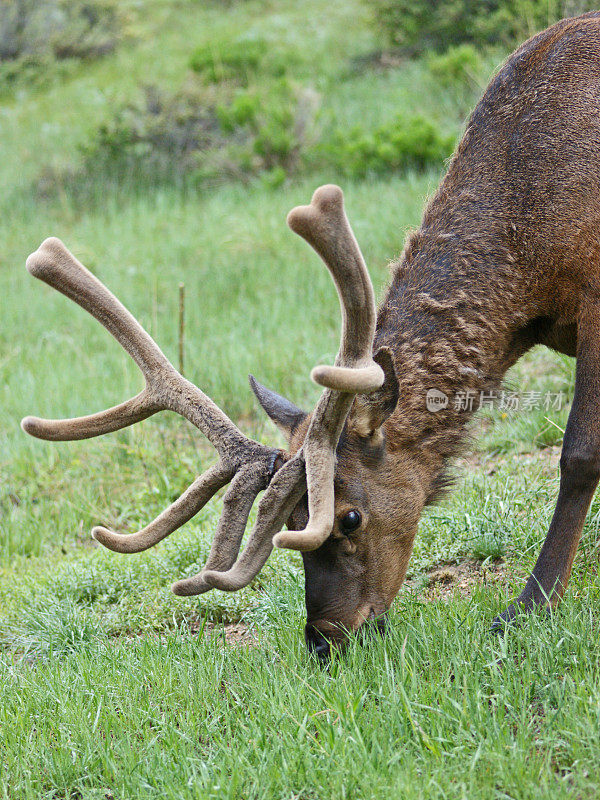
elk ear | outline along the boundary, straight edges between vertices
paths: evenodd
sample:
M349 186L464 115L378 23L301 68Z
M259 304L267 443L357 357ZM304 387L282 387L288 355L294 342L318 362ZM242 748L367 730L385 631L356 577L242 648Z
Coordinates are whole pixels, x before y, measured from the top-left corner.
M380 428L396 407L399 396L399 386L391 351L388 347L380 347L372 358L382 369L384 373L384 382L380 389L369 394L357 395L352 413L352 425L359 435L367 436L371 435Z
M269 417L286 436L289 440L298 426L306 417L308 414L298 407L290 401L262 385L252 375L248 375L251 388L263 409Z

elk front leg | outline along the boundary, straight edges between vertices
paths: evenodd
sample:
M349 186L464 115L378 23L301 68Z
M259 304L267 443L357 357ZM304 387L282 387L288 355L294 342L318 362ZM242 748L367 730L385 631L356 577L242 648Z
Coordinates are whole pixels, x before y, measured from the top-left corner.
M560 488L556 507L546 539L532 573L519 597L493 622L493 630L502 629L505 623L512 621L520 610L531 611L537 606L554 607L563 595L570 576L573 562L589 507L600 478L600 303L587 301L580 313L577 331L577 360L574 399L565 432L560 463Z

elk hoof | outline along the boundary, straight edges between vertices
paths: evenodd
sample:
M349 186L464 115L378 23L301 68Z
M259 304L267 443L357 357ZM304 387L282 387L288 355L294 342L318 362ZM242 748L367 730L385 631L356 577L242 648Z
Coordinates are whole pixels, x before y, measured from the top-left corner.
M491 625L490 632L496 635L504 635L508 626L514 626L516 623L516 619L519 613L519 609L516 608L514 604L512 604L494 619Z
M524 601L517 601L511 604L500 614L494 619L491 625L490 632L494 634L504 635L508 627L514 628L519 626L523 619L524 615L530 614L534 611L543 613L544 618L550 618L551 612L547 605L530 602Z

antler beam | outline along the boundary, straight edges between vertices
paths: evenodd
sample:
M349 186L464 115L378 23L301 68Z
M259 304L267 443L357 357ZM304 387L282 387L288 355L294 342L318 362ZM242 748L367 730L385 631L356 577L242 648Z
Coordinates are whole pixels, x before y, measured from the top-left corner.
M22 421L22 428L31 435L50 440L68 440L88 438L123 428L162 410L172 410L189 420L206 435L221 456L218 463L194 481L179 499L142 530L132 534L119 534L102 527L93 528L93 536L109 549L124 553L140 552L156 544L194 516L220 488L231 482L206 566L198 575L174 583L173 590L178 595L199 594L215 587L232 592L246 585L260 572L274 545L299 550L314 550L324 542L333 529L335 451L355 395L380 389L385 377L371 356L376 319L373 288L362 256L345 214L341 189L330 184L315 191L310 205L296 208L288 216L288 225L314 248L331 272L339 297L342 314L342 335L335 366L316 366L311 377L325 389L313 414L303 447L289 461L284 453L246 438L209 397L177 372L156 344L120 302L55 238L47 239L26 263L30 273L75 301L99 321L132 357L144 375L146 386L137 396L104 412L74 419L52 421L29 416ZM304 531L279 532L308 488L309 521ZM257 494L266 487L252 532L239 559L238 555L247 520Z
M135 397L109 410L88 416L65 420L48 420L28 416L20 423L26 432L39 438L54 440L70 440L88 438L121 429L162 410L175 411L189 420L204 433L218 451L221 461L201 476L163 513L141 531L124 535L99 527L93 529L93 536L111 550L124 553L140 552L156 544L194 516L218 490L236 476L251 477L244 487L245 501L236 505L240 517L227 513L221 519L213 547L218 549L228 537L239 544L254 498L267 484L274 471L280 450L266 447L247 438L208 396L178 373L153 340L111 292L76 259L57 238L46 240L27 260L28 271L79 304L102 324L119 342L139 366L146 381L145 389ZM238 551L227 550L229 556L221 560L220 565L228 568L235 560ZM236 492L242 481L233 479ZM226 506L230 496L226 494Z
M365 263L344 211L343 194L339 186L327 185L316 190L310 205L295 208L288 214L288 225L311 245L322 258L332 275L338 292L342 314L342 333L339 351L334 367L318 367L311 373L316 382L328 387L323 393L315 410L302 448L274 477L261 502L256 526L240 559L230 570L222 572L208 571L201 574L204 582L221 589L232 591L245 585L259 572L274 546L304 551L317 549L330 536L334 521L334 490L335 452L348 413L356 393L367 393L380 388L384 380L383 370L372 359L372 349L376 320L374 293ZM304 492L308 485L309 522L304 530L277 533L271 541L272 531L280 529ZM287 495L289 514L276 502Z
M289 213L287 220L291 229L306 240L321 257L332 276L338 293L342 315L342 328L340 345L334 366L318 366L310 373L313 380L326 388L315 410L303 447L305 456L308 491L309 520L305 530L281 532L274 537L274 544L278 547L302 550L314 550L330 536L334 521L334 489L335 451L355 395L374 391L382 386L384 379L383 369L373 360L372 349L376 323L376 309L373 289L366 265L345 213L342 189L332 184L316 189L310 205L297 207Z

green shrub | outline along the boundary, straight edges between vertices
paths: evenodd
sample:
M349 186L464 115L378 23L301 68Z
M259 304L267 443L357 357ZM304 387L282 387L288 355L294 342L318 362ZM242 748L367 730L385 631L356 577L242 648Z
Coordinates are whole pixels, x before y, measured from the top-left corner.
M222 129L228 133L233 133L238 127L248 125L255 125L260 112L260 100L258 95L245 91L237 94L231 103L218 106L217 113Z
M253 91L240 91L230 104L219 106L218 114L223 130L234 135L245 134L255 158L254 162L259 171L280 168L287 172L293 172L297 168L299 154L305 143L307 129L312 123L316 110L316 102L312 109L306 110L306 97L312 93L303 92L298 95L287 81L281 80L271 87L266 97ZM310 119L303 119L306 112Z
M223 81L234 81L246 85L250 83L253 76L260 71L261 75L266 75L277 78L282 78L297 61L296 55L291 51L281 52L262 39L242 38L234 41L228 40L217 42L211 42L197 49L190 60L190 66L193 71L200 75L203 80L210 83L219 83Z
M449 47L471 42L476 45L497 44L512 46L563 17L576 15L595 8L595 3L590 0L365 0L372 10L375 25L388 46L400 47L414 54L430 50L442 52Z
M50 42L54 56L58 59L74 58L79 59L93 59L101 57L114 51L121 37L123 20L115 0L62 0L59 4L63 14L64 21Z
M284 79L258 89L239 89L228 100L215 105L213 93L196 80L191 80L174 94L161 92L154 87L146 87L143 102L126 106L117 111L110 122L101 126L83 150L84 172L88 175L108 175L120 180L125 176L135 176L135 181L180 180L198 183L247 178L262 173L268 185L276 186L299 169L304 151L310 143L311 132L318 105L318 95L310 90L297 90ZM75 177L45 173L39 188L46 195L52 192L53 184L75 183Z
M322 148L326 158L341 171L354 177L360 177L367 174L403 170L410 168L422 169L430 165L439 164L452 153L455 142L453 137L443 135L433 123L420 115L407 118L400 116L391 122L370 131L356 127L347 132L338 132L332 143Z
M102 161L118 164L128 160L152 170L165 170L169 172L173 169L184 171L192 167L197 154L220 146L223 141L223 133L214 107L204 101L202 94L189 87L169 95L150 86L145 88L143 102L138 105L128 105L117 111L113 119L100 127L90 143L82 150L86 160L97 165Z
M298 91L283 79L267 89L239 89L231 99L215 106L207 103L202 87L188 86L173 95L163 95L153 88L147 88L144 104L121 109L110 124L102 126L84 151L85 169L91 175L106 173L170 180L177 176L199 183L243 179L260 174L265 185L279 187L287 178L310 166L329 169L354 177L412 168L419 169L441 164L452 152L455 138L443 134L433 122L421 116L399 117L372 130L357 128L337 132L327 142L319 143L314 132L319 96L311 90Z
M471 44L462 44L448 49L446 53L439 55L431 55L427 60L429 70L439 86L445 89L468 88L480 88L480 77L483 71L483 61L476 49Z
M44 85L54 73L53 70L55 63L51 55L47 54L38 55L34 54L26 54L14 60L0 61L0 94L8 92L18 84L29 84Z
M387 45L402 48L415 53L423 52L428 50L443 51L449 46L470 42L481 43L488 40L491 32L481 30L481 20L486 20L486 30L489 26L489 16L497 13L503 0L366 0L372 9L376 26L384 37Z
M0 4L0 61L13 61L35 57L41 58L50 55L57 59L74 58L82 59L96 58L114 50L121 36L122 20L116 0L27 0L3 0Z
M4 0L0 0L0 93L10 91L17 85L31 85L42 86L68 72L75 60L95 59L114 50L122 35L124 19L115 0Z

